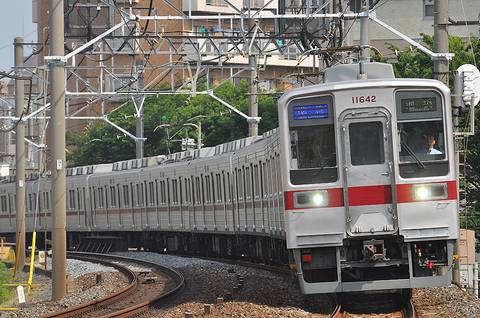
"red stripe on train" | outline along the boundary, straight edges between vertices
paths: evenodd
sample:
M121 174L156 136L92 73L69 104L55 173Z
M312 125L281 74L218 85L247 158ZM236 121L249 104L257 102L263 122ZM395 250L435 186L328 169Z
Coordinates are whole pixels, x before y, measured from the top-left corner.
M378 185L376 186L348 187L348 196L349 206L377 205L382 204L392 204L392 196L391 185Z
M376 186L352 187L348 188L349 198L349 206L379 205L380 204L392 204L392 200L391 185L380 185ZM397 194L397 203L403 203L418 202L413 199L413 184L401 184L396 186ZM329 205L321 208L344 207L343 192L343 188L334 188L332 189L320 189L328 191ZM432 201L447 200L457 200L456 181L446 181L442 182L419 183L419 184L442 183L446 183L448 190L448 197L445 199L436 199ZM285 207L287 210L298 209L305 209L305 207L295 209L293 196L294 192L303 192L301 191L286 191L285 196ZM303 190L306 191L315 191L313 190Z

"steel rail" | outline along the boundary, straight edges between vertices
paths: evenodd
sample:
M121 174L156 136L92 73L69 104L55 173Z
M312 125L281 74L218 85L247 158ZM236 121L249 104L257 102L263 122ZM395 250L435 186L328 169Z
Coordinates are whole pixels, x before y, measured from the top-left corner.
M125 267L120 265L95 258L89 258L85 256L77 256L68 254L68 257L90 262L99 263L106 266L110 266L115 268L124 274L128 278L130 285L126 288L118 292L101 299L84 304L71 308L57 312L42 316L42 318L65 317L69 317L90 311L105 305L114 301L122 297L126 296L135 291L139 287L140 283L136 276L134 272Z
M90 253L78 252L68 252L67 255L88 255L88 257L95 259L108 259L114 261L122 261L132 263L136 263L143 266L155 268L164 272L172 278L176 283L176 287L167 292L157 296L150 300L116 312L101 317L105 318L111 318L115 317L119 318L124 317L129 317L135 314L139 314L160 303L167 301L181 293L185 287L185 280L182 274L181 274L175 270L159 264L143 260L120 256L114 255Z

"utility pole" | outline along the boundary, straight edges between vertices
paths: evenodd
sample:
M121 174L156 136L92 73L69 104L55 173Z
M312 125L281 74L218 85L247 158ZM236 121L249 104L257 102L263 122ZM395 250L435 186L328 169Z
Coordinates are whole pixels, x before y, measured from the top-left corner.
M255 45L252 44L249 54L249 92L249 137L258 135L258 79L257 57L251 51L256 50ZM253 19L248 19L248 25L249 29L248 32L251 33L257 22ZM255 34L251 37L251 41L254 41Z
M449 21L449 5L448 0L435 0L434 5L434 53L448 53L449 51L448 25ZM449 61L447 58L439 59L438 58L434 60L434 78L442 82L448 86L449 84Z
M64 55L64 5L63 0L49 0L49 4L50 50L50 54L53 58L49 63L51 78L51 146L52 195L53 217L52 240L52 300L55 301L63 298L66 294L66 190L65 149L65 77L64 62L61 60Z
M25 140L25 124L20 118L24 111L24 81L19 79L15 79L15 115L18 120L16 128L16 209L17 213L16 220L16 240L18 257L17 268L23 269L25 263L25 244L26 240L25 227ZM22 37L15 37L14 42L15 58L16 76L22 77L23 60L24 54Z
M360 45L362 48L362 53L361 60L365 62L370 62L370 28L370 20L368 16L368 15L364 16L361 16L360 21ZM367 0L367 6L362 7L362 11L366 13L370 12L369 11L369 7L368 2Z
M145 96L143 96L140 101L138 107L136 101L134 101L137 110L136 125L136 137L138 138L136 141L136 159L142 159L144 156L144 110L143 106L144 104ZM139 78L138 77L136 88L139 93L143 89L143 71L144 69L143 64L143 60L136 60L135 63L136 68Z

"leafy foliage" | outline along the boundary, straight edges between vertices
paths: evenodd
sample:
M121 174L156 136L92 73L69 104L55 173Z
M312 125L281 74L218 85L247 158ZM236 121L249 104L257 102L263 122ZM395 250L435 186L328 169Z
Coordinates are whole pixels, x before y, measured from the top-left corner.
M197 125L201 121L202 141L204 147L209 147L248 136L248 124L245 118L237 114L218 101L209 96L200 94L191 98L186 95L176 95L165 94L158 97L150 97L144 101L144 136L146 140L144 147L144 157L176 152L181 150L181 144L177 142L171 143L168 150L166 141L167 133L165 129L159 126L163 124L178 124L191 123ZM66 156L70 166L79 166L120 161L135 158L135 143L133 139L125 135L119 130L103 121L96 121L88 124L86 130L80 133L67 132L67 145L76 147L73 151ZM236 87L230 82L226 82L214 90L215 96L235 107L244 114L248 114L248 85L247 81L241 81ZM277 127L278 123L277 97L272 98L259 95L259 114L262 118L259 125L259 134ZM111 113L107 118L133 135L136 130L135 106L133 103ZM169 137L179 131L177 140L186 137L184 128L176 127L169 130ZM190 128L188 132L190 138L197 140L197 130ZM196 86L200 92L205 89L205 84L200 83Z
M461 224L462 228L473 229L478 237L480 234L480 138L478 134L480 130L480 114L478 110L475 111L475 128L476 134L466 139L467 143L462 145L466 151L466 166L465 181L462 181L462 185L466 185L467 197L467 205L468 213L467 218L461 220ZM402 50L390 44L389 48L392 52L396 52L396 61L393 66L396 77L427 78L434 78L434 62L424 53L406 48ZM476 38L471 38L471 43L463 40L457 37L449 37L449 52L456 54L449 63L450 75L450 87L453 88L453 71L458 69L461 65L478 63L475 66L480 69L480 41ZM422 33L424 45L432 51L434 50L434 38ZM374 60L384 62L391 62L393 59L383 58L377 55ZM463 116L460 120L460 130L468 119Z

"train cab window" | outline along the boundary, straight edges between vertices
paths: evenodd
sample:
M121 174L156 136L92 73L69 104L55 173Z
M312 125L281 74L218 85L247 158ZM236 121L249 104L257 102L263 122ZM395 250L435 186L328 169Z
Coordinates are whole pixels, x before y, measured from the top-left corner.
M290 130L291 153L291 178L293 184L330 182L336 180L336 173L327 168L333 168L337 166L336 159L334 133L334 125L326 125L324 126L300 128ZM302 176L310 176L307 178L303 178L303 181L311 180L311 182L301 182ZM318 174L321 177L315 178Z
M333 103L333 97L328 95L323 96L295 99L290 102L288 108L289 133L290 137L290 182L295 185L304 184L323 183L334 182L338 180L336 150Z
M411 178L446 175L448 172L448 160L447 162L443 112L443 105L441 95L434 91L402 91L396 93L398 147L399 151L399 164L400 176L406 178Z

